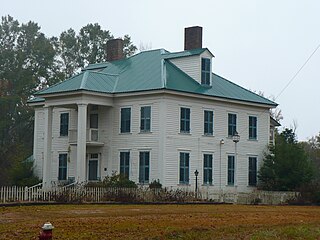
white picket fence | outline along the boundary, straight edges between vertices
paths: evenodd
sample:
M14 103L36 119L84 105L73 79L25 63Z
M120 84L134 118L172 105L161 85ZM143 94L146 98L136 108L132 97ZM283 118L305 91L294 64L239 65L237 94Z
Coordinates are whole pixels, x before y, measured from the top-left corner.
M248 204L284 204L290 199L296 198L298 193L292 192L280 192L256 191L249 193L215 191L199 191L196 195L194 191L177 189L160 189L138 188L115 188L93 187L88 187L73 185L61 187L55 187L48 190L42 189L41 184L30 187L6 186L0 187L0 203L12 203L35 202L62 202L66 203L91 202L93 203L110 202L188 202L205 200L213 202Z

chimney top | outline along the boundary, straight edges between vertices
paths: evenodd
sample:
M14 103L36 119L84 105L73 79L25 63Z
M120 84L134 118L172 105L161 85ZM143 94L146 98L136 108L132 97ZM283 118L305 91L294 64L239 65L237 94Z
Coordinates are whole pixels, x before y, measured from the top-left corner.
M202 48L202 27L198 26L195 26L191 27L185 28L185 33L184 46L184 50L189 50L193 49Z
M123 58L123 40L120 38L116 39L112 39L107 42L106 47L107 61L111 61L118 60Z

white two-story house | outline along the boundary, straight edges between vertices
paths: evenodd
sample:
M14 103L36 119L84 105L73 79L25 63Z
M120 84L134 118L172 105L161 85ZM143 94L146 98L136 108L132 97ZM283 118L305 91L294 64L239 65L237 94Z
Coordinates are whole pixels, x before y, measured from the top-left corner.
M89 65L79 74L64 81L36 93L36 97L28 102L35 108L34 153L34 171L43 181L44 186L49 187L54 183L72 180L79 182L102 180L106 176L117 172L140 184L147 184L154 180L159 180L162 185L168 187L187 187L194 188L196 178L194 172L198 172L198 186L218 190L226 190L249 191L257 185L257 172L262 163L263 152L269 143L270 129L270 108L275 108L277 104L213 73L214 65L214 55L206 48L202 48L202 27L197 27L185 28L185 51L171 53L163 49L141 52L128 58L123 58L123 43L121 39L110 40L107 45L107 54L108 62Z

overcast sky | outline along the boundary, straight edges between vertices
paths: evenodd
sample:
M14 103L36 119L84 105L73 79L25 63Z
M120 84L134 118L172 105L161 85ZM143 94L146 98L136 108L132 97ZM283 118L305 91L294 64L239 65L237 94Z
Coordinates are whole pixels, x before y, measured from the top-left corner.
M41 31L48 36L58 36L62 31L72 28L77 31L88 23L99 23L104 29L109 30L116 37L121 37L126 34L130 35L135 45L139 48L141 43L152 47L152 49L163 48L170 51L183 51L183 37L185 27L198 25L203 27L203 46L208 48L216 56L212 67L214 72L250 90L261 91L267 96L277 97L284 88L320 43L320 1L314 0L297 1L293 0L234 0L182 1L165 0L157 1L139 0L87 1L79 0L75 1L57 0L46 1L40 0L21 1L15 0L1 0L0 15L10 15L20 22L24 23L30 20L37 22L41 27ZM319 133L320 129L320 93L320 48L310 60L295 79L276 100L283 113L284 118L281 123L283 127L289 127L297 122L297 133L299 140L305 140Z

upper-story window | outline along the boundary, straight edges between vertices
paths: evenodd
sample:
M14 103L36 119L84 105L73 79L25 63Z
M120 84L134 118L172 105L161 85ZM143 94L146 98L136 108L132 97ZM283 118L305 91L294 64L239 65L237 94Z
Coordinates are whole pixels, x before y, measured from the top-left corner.
M123 133L130 133L131 129L131 108L129 107L127 108L121 108L121 121L120 132Z
M183 133L190 133L190 108L187 108L181 107L180 112L180 132Z
M253 139L253 140L257 139L257 117L253 116L249 116L249 139Z
M234 135L236 131L237 116L238 115L234 114L229 113L228 116L228 136L230 137Z
M201 65L201 84L210 86L211 65L211 60L208 58L202 58Z
M142 106L140 112L141 116L140 117L140 131L143 132L150 132L151 126L151 106Z
M204 135L213 135L213 111L207 110L205 110L204 113Z
M69 113L61 113L60 118L60 136L68 136L68 132L69 120Z
M95 114L90 114L90 128L98 129L98 114L94 113Z

